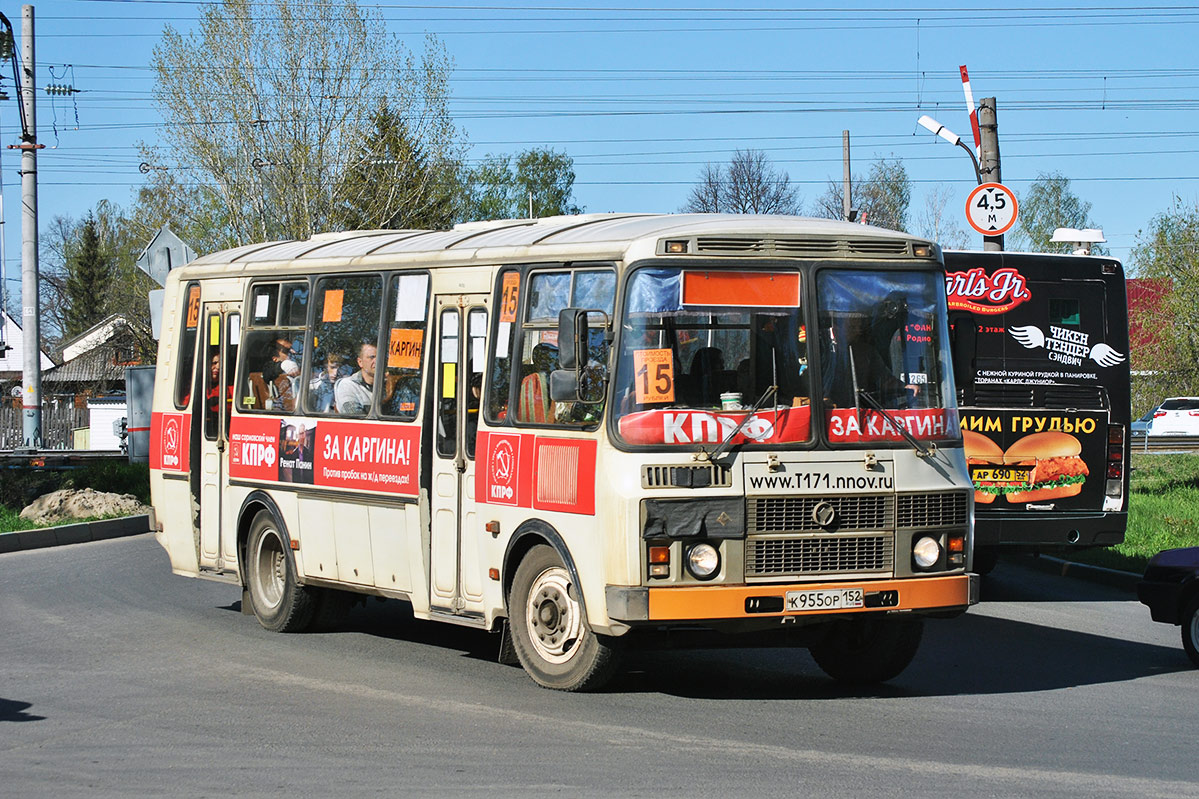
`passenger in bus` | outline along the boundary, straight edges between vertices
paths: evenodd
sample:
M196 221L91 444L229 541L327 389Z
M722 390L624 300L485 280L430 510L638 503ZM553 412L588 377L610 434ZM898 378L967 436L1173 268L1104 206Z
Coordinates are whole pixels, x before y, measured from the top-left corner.
M296 382L299 376L300 368L295 358L297 354L293 347L293 342L285 336L279 336L267 345L265 363L262 370L262 379L270 391L271 409L288 413L294 412L296 400Z
M558 349L546 343L539 343L533 347L531 355L531 371L522 379L518 403L518 421L540 423L555 423L555 408L549 394L549 373L558 366Z
M211 417L215 418L219 413L221 391L220 386L220 354L214 354L211 359L206 394L208 411ZM226 404L232 405L234 387L230 381L226 391Z
M685 387L689 397L689 404L700 407L710 407L719 406L721 393L732 390L735 386L735 373L725 370L723 352L719 348L710 346L699 349L693 356Z
M377 355L377 344L368 340L360 343L357 355L358 371L337 381L335 388L335 406L338 413L349 415L365 415L371 408L376 373Z
M341 354L331 353L326 357L319 373L312 378L309 385L310 411L315 413L336 412L335 391L336 383L342 378L350 375L352 369L345 363L345 359Z
M770 405L804 405L809 401L809 385L805 366L801 361L802 346L798 338L799 331L785 320L773 315L765 315L753 335L754 359L752 363L747 360L738 365L737 376L746 403L754 402L770 386L777 386L777 393Z

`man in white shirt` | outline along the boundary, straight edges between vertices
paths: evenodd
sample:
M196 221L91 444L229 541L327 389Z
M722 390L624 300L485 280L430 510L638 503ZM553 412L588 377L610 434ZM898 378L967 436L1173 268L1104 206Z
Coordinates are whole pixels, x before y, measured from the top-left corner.
M357 358L359 370L353 374L337 381L335 388L336 408L339 413L350 415L365 415L371 408L377 361L377 346L369 342L363 342L359 347Z

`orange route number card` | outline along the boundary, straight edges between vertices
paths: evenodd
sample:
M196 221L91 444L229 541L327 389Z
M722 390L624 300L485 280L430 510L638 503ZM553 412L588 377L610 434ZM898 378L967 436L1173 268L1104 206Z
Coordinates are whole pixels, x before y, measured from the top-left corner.
M647 349L634 351L634 360L636 395L636 403L641 404L674 402L675 395L672 350L667 349Z
M520 274L516 272L507 272L503 278L501 298L500 322L512 322L516 321L519 296Z

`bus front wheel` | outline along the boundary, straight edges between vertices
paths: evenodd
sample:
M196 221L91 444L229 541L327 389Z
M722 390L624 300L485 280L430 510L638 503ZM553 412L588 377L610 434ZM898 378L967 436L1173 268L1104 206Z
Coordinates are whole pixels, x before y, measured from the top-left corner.
M246 582L254 614L264 628L278 632L298 632L309 628L317 609L316 597L311 590L298 584L295 566L287 536L280 531L280 526L270 512L260 511L254 519L249 535L246 559L247 575Z
M840 682L862 685L881 683L898 676L910 663L916 654L922 637L923 621L922 617L884 618L860 618L836 624L820 642L812 645L809 650L817 664L828 676Z
M535 682L547 688L569 691L584 691L598 689L612 677L617 665L616 651L590 630L578 598L578 588L555 550L544 544L532 548L521 561L515 573L509 597L510 626L515 650L523 668Z

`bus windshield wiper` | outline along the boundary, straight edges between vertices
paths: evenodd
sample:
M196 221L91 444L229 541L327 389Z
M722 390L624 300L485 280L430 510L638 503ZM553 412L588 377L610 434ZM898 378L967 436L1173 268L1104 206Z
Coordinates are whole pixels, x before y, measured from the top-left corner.
M729 434L709 453L701 449L697 459L711 462L725 453L733 439L753 416L763 406L767 399L777 392L777 384L768 387L762 395Z
M857 389L857 395L873 409L882 415L915 450L920 457L929 458L936 450L936 445L929 441L927 446L911 435L904 425L900 424L882 404L865 389Z

